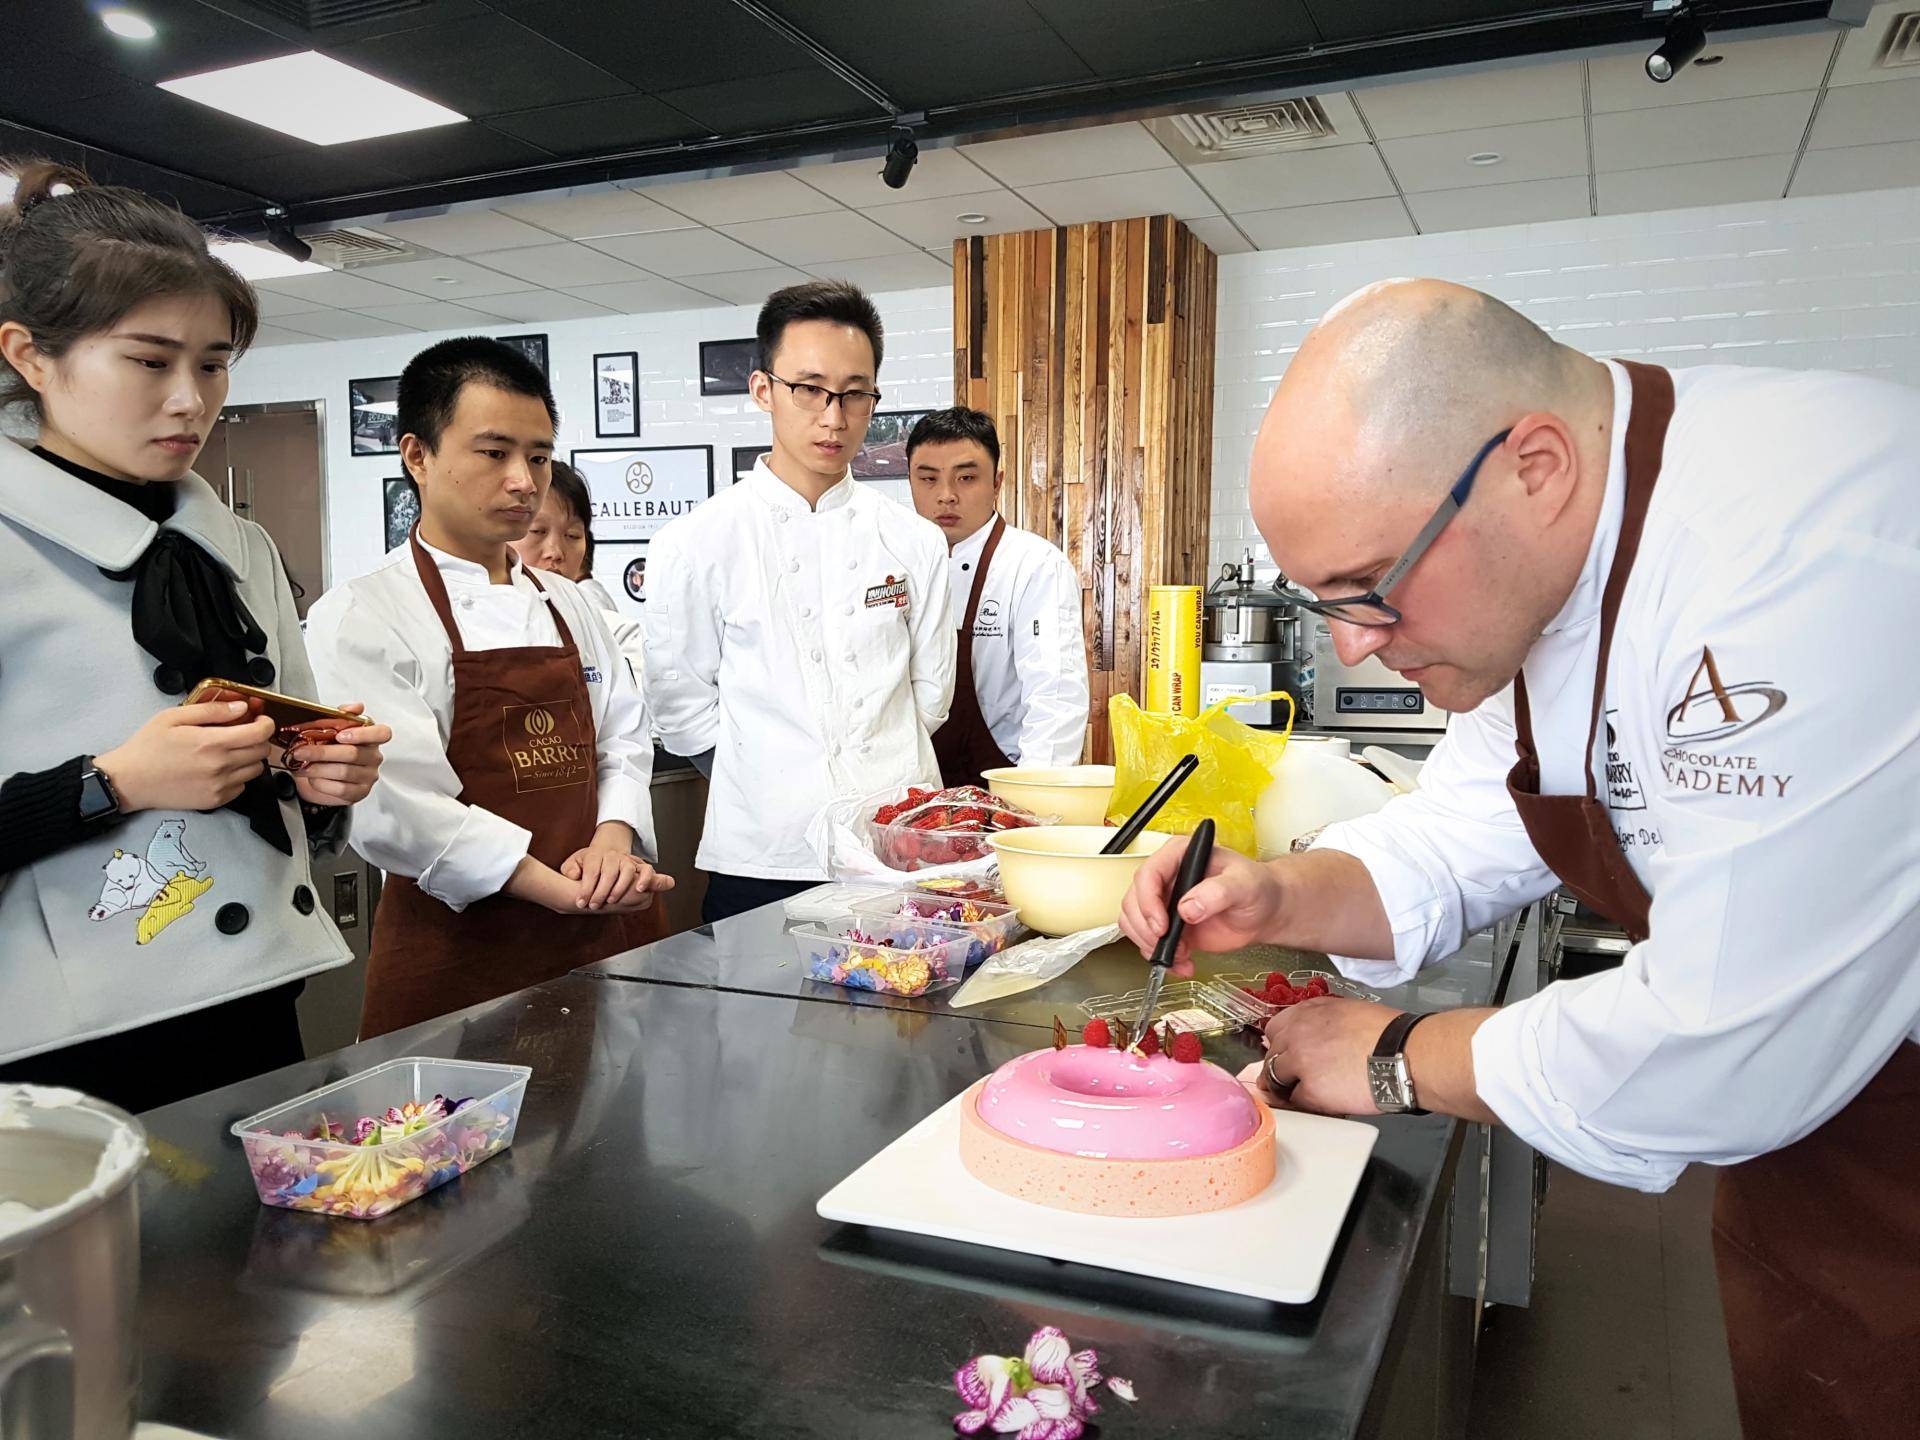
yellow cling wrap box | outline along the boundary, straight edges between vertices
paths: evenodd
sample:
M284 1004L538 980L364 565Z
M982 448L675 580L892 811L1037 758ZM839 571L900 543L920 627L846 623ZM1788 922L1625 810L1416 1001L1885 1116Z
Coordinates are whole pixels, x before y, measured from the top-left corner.
M1202 593L1199 586L1157 585L1149 589L1145 643L1144 708L1152 713L1197 716L1199 706L1203 622Z
M1251 857L1257 854L1253 805L1273 781L1273 772L1287 744L1294 721L1293 699L1285 691L1249 696L1230 696L1194 716L1149 713L1122 692L1111 697L1108 709L1117 777L1107 817L1118 824L1134 811L1186 753L1197 755L1200 765L1149 824L1151 830L1188 835L1203 817L1216 821L1216 841ZM1253 729L1226 713L1231 706L1286 699L1289 717L1284 731Z

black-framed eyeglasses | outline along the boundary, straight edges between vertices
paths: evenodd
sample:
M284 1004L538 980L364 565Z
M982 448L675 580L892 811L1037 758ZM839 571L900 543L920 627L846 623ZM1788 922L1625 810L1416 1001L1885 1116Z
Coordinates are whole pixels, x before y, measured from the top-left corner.
M1388 570L1375 588L1362 595L1322 600L1295 586L1283 592L1303 609L1356 626L1379 628L1398 623L1403 614L1385 600L1465 504L1478 472L1487 457L1510 436L1510 428L1492 437L1481 447L1409 547Z
M797 407L809 413L825 412L835 400L840 403L843 415L851 419L871 416L882 397L881 392L862 389L835 391L816 384L789 381L770 371L765 371L769 378L787 387Z

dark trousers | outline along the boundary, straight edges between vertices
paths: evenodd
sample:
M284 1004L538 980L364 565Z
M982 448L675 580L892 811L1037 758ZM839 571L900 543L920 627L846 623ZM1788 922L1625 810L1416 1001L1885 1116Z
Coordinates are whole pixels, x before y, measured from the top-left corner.
M25 1083L72 1088L135 1113L173 1103L304 1059L295 1006L305 981L296 982L118 1033L0 1065L0 1083Z
M713 873L709 875L701 913L702 922L708 925L762 906L776 903L815 886L819 881L770 879Z

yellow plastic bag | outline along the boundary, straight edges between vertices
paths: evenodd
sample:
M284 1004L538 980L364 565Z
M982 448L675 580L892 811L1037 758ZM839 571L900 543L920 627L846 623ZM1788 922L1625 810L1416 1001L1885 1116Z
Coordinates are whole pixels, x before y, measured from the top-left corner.
M1284 691L1250 696L1230 696L1194 717L1145 712L1126 693L1111 696L1108 707L1117 776L1107 817L1117 823L1131 815L1182 757L1191 752L1199 758L1199 767L1149 823L1151 830L1180 834L1190 834L1202 818L1212 818L1216 825L1216 841L1251 857L1258 851L1252 810L1257 799L1273 781L1273 771L1288 742L1295 719L1293 698ZM1253 728L1227 714L1229 707L1283 699L1287 701L1289 717L1283 732Z

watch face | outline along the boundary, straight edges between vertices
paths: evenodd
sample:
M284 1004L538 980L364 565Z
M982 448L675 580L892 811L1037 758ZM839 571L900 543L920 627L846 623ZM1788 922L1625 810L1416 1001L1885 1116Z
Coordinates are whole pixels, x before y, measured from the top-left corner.
M1377 1108L1384 1113L1393 1113L1407 1109L1407 1102L1400 1085L1394 1056L1383 1059L1369 1058L1369 1084L1371 1097Z

